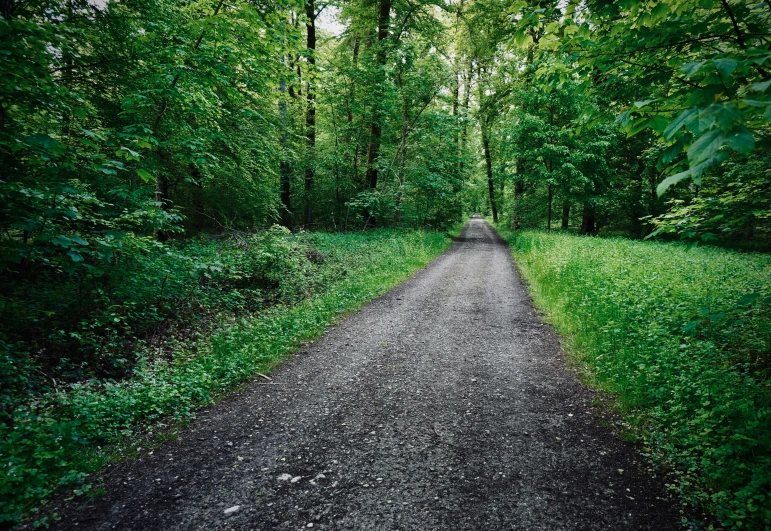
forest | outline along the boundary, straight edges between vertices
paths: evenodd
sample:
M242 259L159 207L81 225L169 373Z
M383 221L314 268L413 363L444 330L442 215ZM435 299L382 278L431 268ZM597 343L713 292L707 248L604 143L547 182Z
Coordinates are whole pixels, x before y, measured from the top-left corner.
M616 397L630 424L628 436L644 445L653 461L676 470L671 489L730 528L761 529L771 525L771 171L771 1L755 0L0 0L0 525L47 519L41 501L64 489L78 496L99 490L88 478L108 462L129 459L161 436L161 428L186 423L196 410L269 369L335 319L383 293L446 249L469 215L482 212L505 238L534 296L560 334L570 338L590 382ZM629 345L612 363L602 356Z

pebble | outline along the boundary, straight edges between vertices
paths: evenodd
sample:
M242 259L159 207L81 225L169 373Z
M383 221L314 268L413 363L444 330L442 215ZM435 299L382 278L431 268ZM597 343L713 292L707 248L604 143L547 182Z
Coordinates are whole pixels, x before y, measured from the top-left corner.
M287 473L280 474L277 478L278 481L287 481L292 479L292 477L291 475Z
M236 505L224 510L224 514L227 516L231 515L240 510L240 506L238 505Z

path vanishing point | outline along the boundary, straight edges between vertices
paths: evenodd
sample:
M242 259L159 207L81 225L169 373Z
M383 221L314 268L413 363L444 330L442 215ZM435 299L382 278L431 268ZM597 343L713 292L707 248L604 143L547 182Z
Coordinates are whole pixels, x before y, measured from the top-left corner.
M63 509L54 529L125 530L297 530L301 529L368 530L678 530L680 514L637 451L601 425L592 403L593 394L578 382L566 363L553 329L541 323L514 268L506 245L482 219L471 219L453 247L412 278L342 321L279 368L270 382L260 379L247 389L203 411L174 441L135 462L111 466L102 477L108 494L93 499L76 499Z

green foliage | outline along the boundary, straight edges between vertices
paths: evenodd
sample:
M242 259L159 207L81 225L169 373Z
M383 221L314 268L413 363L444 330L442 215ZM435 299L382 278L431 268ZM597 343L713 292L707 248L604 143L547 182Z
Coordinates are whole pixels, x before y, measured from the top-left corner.
M162 250L144 265L160 269L145 272L145 281L163 279L166 299L150 306L131 296L110 310L121 322L131 321L131 312L157 308L165 328L162 340L149 339L125 346L125 329L94 331L94 340L102 339L100 359L69 370L94 372L93 376L67 384L53 371L54 382L42 381L34 360L23 350L24 344L1 343L0 376L9 376L0 396L4 407L0 433L0 522L16 523L59 487L78 494L88 490L87 474L96 471L112 456L124 453L137 437L176 420L191 418L196 409L255 376L255 372L267 372L304 341L317 337L335 319L380 295L447 248L449 241L442 233L377 230L354 234L292 234L277 226L269 231L253 234L235 234L223 242L198 241L178 250L171 258ZM100 365L114 363L128 351L131 361L124 360L129 376L121 379L98 377ZM134 270L124 278L137 280L125 289L141 289L141 277ZM100 317L90 317L89 323L100 323ZM174 313L163 313L160 308L174 309ZM113 344L103 342L112 337Z
M744 159L731 164L723 163L717 170L715 176L705 177L698 194L689 201L682 199L672 199L669 211L649 220L656 228L651 235L676 234L684 239L708 242L720 239L735 245L746 245L752 242L768 242L771 238L771 153Z
M506 160L515 161L516 171L514 179L522 183L530 181L535 186L546 186L557 199L584 205L597 203L602 195L606 194L613 177L609 166L610 148L617 140L611 130L604 125L587 124L584 113L590 102L577 91L575 85L567 84L550 92L543 92L533 87L526 87L518 91L515 97L516 106L507 116L510 121L500 132L501 151Z
M566 4L551 3L538 9L527 2L514 2L513 9L519 12L518 36L539 36L538 46L544 54L557 54L558 60L544 62L538 73L545 83L554 86L574 81L571 77L577 75L586 94L597 94L612 100L613 107L618 110L618 123L630 136L649 128L687 157L669 163L671 175L660 183L657 193L662 194L671 186L689 177L699 186L704 172L723 161L733 152L747 155L759 141L766 142L771 111L769 69L770 53L765 43L771 12L767 4L760 2L708 2L689 0L650 3L638 1L620 2L591 1L581 10L577 1ZM528 39L521 39L519 45L525 45Z
M771 391L771 261L766 255L743 254L711 248L690 249L684 245L588 238L532 232L505 233L521 271L530 284L534 299L570 346L573 362L597 385L618 397L618 404L628 421L638 430L651 457L671 470L670 487L690 502L715 512L727 528L763 529L771 525Z

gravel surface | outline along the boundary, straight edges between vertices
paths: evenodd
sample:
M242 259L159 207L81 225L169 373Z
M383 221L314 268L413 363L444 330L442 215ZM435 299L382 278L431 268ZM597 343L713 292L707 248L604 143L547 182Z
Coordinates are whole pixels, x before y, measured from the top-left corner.
M227 529L284 530L313 529L454 530L464 529L579 530L678 530L679 514L634 448L603 429L591 404L593 396L568 370L554 330L540 322L511 262L507 247L485 221L472 218L453 247L416 276L337 325L277 370L271 382L260 378L251 387L200 413L176 440L133 463L113 466L104 475L107 496L71 502L61 513L58 529Z

